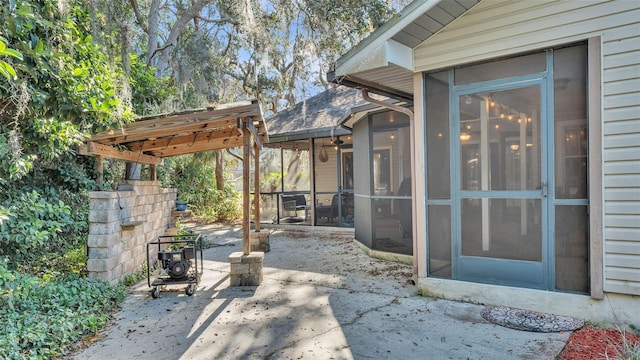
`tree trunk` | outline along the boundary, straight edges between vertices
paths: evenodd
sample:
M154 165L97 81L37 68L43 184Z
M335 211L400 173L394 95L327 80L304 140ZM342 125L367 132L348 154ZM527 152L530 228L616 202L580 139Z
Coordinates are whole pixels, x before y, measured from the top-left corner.
M126 163L125 174L125 179L128 180L140 180L141 176L141 172L142 164L138 163L134 163L128 162Z
M152 60L158 47L158 36L159 20L160 0L154 0L151 5L148 16L148 22L147 26L148 32L148 49L146 61L147 65L153 66Z

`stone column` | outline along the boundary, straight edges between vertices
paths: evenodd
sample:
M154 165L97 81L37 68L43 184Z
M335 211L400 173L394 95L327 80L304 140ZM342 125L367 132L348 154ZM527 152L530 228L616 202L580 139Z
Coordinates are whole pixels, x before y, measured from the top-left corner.
M235 252L230 254L228 259L230 264L230 286L259 286L263 278L263 273L262 268L264 256L264 252L251 252L246 255L242 252Z

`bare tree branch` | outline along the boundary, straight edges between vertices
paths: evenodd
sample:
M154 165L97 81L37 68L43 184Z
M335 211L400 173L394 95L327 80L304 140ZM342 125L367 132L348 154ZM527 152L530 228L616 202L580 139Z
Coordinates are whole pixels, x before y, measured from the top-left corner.
M144 32L148 34L148 29L143 20L140 13L138 5L137 0L128 0L131 5L135 15L137 21L139 26L141 27Z
M167 39L166 44L174 44L184 27L195 17L200 13L205 6L213 2L213 0L201 0L196 2L176 20L171 30ZM161 74L168 68L168 60L169 54L168 47L165 47L160 53L156 67L157 71L157 74Z
M198 15L194 18L200 20L204 22L215 24L225 24L238 25L239 23L238 21L227 17L227 18L216 19L206 18L200 15Z

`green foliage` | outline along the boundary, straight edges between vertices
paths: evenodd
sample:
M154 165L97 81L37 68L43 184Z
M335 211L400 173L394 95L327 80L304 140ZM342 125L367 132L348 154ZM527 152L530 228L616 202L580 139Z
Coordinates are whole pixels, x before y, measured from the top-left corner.
M188 155L167 159L164 166L160 167L158 171L158 178L164 187L176 188L178 192L178 198L182 201L187 201L194 215L210 221L228 221L236 219L241 215L240 193L232 188L227 180L223 186L223 191L218 190L214 175L215 157L214 151L192 155ZM228 167L235 165L234 161L230 161L226 163ZM230 180L229 171L225 177Z
M0 36L0 56L6 56L13 57L19 60L22 60L22 54L16 50L12 49L6 47L6 40ZM0 60L0 75L2 75L9 81L16 77L16 72L12 65L3 60Z
M66 348L84 336L96 332L107 324L109 315L124 299L127 290L124 286L112 287L106 282L85 279L75 275L71 275L49 281L12 271L8 268L6 260L0 258L0 306L3 310L0 315L0 357L4 359L19 359L50 358L66 354Z
M241 193L226 185L224 190L219 192L218 191L214 192L210 200L205 203L193 205L192 209L193 213L197 216L210 221L229 222L237 219L242 215L241 202Z
M70 274L74 274L83 276L87 276L87 263L86 246L81 245L74 248L70 248L66 251L61 250L54 253L49 253L41 255L40 257L29 263L22 263L18 270L22 273L29 274L47 280L66 276Z
M42 262L49 264L62 259L77 263L77 268L73 270L57 264L50 266L50 273L82 272L84 260L74 250L82 247L86 240L88 207L87 190L94 188L95 184L90 175L94 160L75 155L76 147L89 132L114 127L131 119L132 113L128 103L126 83L122 69L92 37L92 21L86 0L59 1L51 0L12 0L0 7L1 38L0 59L9 63L16 73L9 79L0 75L0 186L0 255L11 256L11 266L26 272L41 274L46 273L39 266Z
M42 255L58 249L64 248L66 241L64 234L79 230L73 222L71 207L60 200L52 202L34 190L19 194L15 198L11 198L3 204L9 214L9 219L0 225L0 232L2 236L0 242L0 256L11 256L12 261L16 263L33 261Z
M137 283L141 280L146 278L147 276L147 265L146 261L145 261L136 272L126 276L123 282L123 285L128 287L133 285Z
M132 88L132 104L136 114L140 115L151 114L166 112L162 107L163 104L177 95L177 88L171 83L171 79L167 77L157 79L154 74L156 69L146 65L137 55L130 54L130 63L131 69L129 74Z
M9 4L0 8L0 23L4 23L2 41L22 54L22 59L13 63L16 74L12 82L0 76L0 126L5 138L0 144L5 154L0 168L8 173L0 174L2 178L18 179L44 162L60 160L61 156L74 154L76 145L80 142L87 131L109 128L131 119L132 114L126 100L122 70L107 55L91 36L91 21L88 10L82 0L72 0L67 3L68 11L61 13L58 2L53 0L11 0Z

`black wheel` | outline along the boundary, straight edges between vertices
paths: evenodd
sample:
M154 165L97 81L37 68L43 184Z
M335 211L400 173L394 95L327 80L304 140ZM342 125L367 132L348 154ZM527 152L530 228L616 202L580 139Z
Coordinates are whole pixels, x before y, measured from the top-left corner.
M192 296L194 294L195 290L195 285L190 285L186 288L185 293L188 296Z
M159 296L159 292L157 288L155 287L151 290L151 294L152 298L157 299Z

